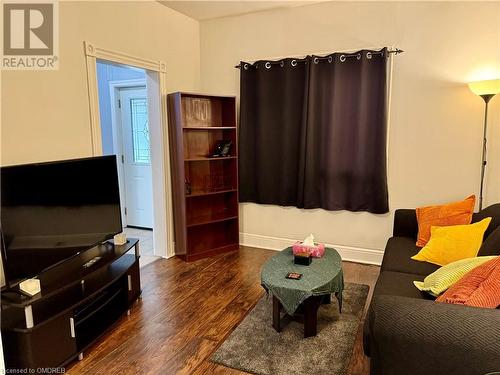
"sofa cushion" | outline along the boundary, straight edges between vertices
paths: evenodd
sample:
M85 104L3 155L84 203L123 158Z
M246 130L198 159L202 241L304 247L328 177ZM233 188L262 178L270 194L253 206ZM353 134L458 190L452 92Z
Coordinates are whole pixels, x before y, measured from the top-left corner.
M467 274L436 300L439 302L467 305L468 306L488 308L497 308L500 304L500 255L491 260L475 268Z
M392 271L413 274L426 276L437 270L439 266L429 263L412 260L411 257L417 254L420 250L420 248L416 246L413 238L407 237L392 237L387 242L381 267L381 272L388 271Z
M462 259L443 266L430 275L426 276L423 282L418 281L414 281L415 286L420 290L428 293L434 296L438 296L447 290L447 289L458 281L466 274L475 268L488 261L497 258L494 256L487 256L483 257L477 257Z
M424 246L429 240L431 236L431 226L445 226L471 224L475 202L475 196L472 195L462 201L454 202L442 205L421 207L416 209L416 213L418 224L418 229L417 246Z
M435 299L427 293L421 292L414 286L413 281L422 281L425 276L389 271L385 271L380 274L374 289L374 296L385 295L389 295L398 296L421 299Z
M478 222L467 225L458 225L439 227L432 227L431 232L431 239L412 259L419 261L424 261L443 266L458 260L477 256L483 241L484 234L491 221L490 216Z
M489 256L500 255L500 226L493 231L489 236L485 238L479 250L478 256ZM492 225L490 222L490 226Z
M474 213L472 218L472 222L478 222L482 220L487 217L491 217L492 220L485 233L484 237L485 241L496 229L500 227L500 203L486 207L478 213Z

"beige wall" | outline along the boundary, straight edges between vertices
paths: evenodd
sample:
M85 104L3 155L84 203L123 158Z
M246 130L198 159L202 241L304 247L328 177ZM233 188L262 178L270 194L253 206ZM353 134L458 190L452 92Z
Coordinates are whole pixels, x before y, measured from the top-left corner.
M200 80L199 61L199 23L154 1L136 2L60 2L60 69L56 71L3 71L2 82L2 113L1 156L3 165L28 162L87 156L92 155L89 110L83 41L88 41L99 47L120 51L136 56L165 61L167 65L167 83L169 91L198 89Z
M5 165L88 156L92 153L86 70L83 41L89 41L96 46L123 52L140 57L165 61L167 65L167 85L169 91L185 90L196 91L200 84L199 53L199 23L156 2L144 1L140 2L59 2L60 36L60 69L56 71L2 71L1 90L1 164ZM0 285L4 284L0 259Z
M395 57L390 136L389 162L390 214L376 215L365 213L335 212L243 204L241 212L241 228L243 233L297 239L313 232L320 241L340 245L382 250L391 230L394 209L459 199L478 191L482 135L483 101L469 91L464 82L485 77L481 74L493 73L500 78L500 3L423 3L338 2L291 8L201 22L201 75L203 92L238 94L238 71L232 67L241 59L246 60L394 45L403 49L405 53ZM490 163L487 179L486 197L488 202L500 202L500 96L491 102L489 157Z

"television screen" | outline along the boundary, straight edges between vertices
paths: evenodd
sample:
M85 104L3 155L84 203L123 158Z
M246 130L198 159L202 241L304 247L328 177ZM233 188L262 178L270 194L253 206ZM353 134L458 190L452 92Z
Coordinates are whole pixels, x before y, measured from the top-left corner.
M3 244L3 261L5 275L9 284L38 275L43 271L83 251L111 238L122 230L119 190L116 161L115 155L90 158L4 167L0 168L1 198L1 209L0 216Z

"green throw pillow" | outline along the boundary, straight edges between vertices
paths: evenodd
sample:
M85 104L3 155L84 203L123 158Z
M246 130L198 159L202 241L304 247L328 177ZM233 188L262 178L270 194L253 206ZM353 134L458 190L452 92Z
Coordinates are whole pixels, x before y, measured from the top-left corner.
M494 256L484 256L482 257L477 257L462 259L445 265L426 277L423 282L418 281L414 281L414 285L421 291L427 292L436 297L448 289L452 285L463 277L467 273L476 267L496 257Z

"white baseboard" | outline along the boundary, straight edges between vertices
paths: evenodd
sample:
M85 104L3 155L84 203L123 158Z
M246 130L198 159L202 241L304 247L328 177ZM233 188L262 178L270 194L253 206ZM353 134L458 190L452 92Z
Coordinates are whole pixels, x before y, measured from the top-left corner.
M370 249L333 244L324 244L328 247L335 248L341 256L343 260L367 264L380 265L383 257L383 250ZM275 250L281 250L289 246L298 241L295 239L281 238L277 237L265 236L247 233L240 233L240 244L245 246Z

